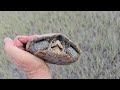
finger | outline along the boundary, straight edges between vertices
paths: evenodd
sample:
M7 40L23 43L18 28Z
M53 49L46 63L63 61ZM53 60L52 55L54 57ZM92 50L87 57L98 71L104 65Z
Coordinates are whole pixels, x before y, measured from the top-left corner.
M28 41L39 36L40 35L34 34L36 35L24 36L20 35L15 38L14 41L15 46L23 50L25 50L25 49L24 45L27 44Z
M19 38L18 40L19 37L16 37L14 40L14 45L17 47L23 47L23 43L19 41Z
M25 44L29 41L29 40L28 36L19 36L18 39L19 41Z
M14 43L12 39L8 37L7 36L4 40L4 44L6 44L6 43L10 45L14 45Z
M25 50L25 49L24 45L29 41L28 36L17 36L14 40L15 46L17 46L19 48L23 50Z
M35 35L25 36L20 35L15 38L14 41L16 46L18 47L22 47L23 45L24 44L25 44L30 40L33 38L39 37L38 36L36 33Z

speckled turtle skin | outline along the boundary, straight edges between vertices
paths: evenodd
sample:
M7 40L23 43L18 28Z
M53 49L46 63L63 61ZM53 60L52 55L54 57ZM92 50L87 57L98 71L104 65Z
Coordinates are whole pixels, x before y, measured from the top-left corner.
M40 58L44 60L45 62L53 64L62 65L68 65L78 60L80 56L80 49L76 46L78 45L75 45L73 41L72 41L64 35L60 33L48 33L50 34L45 34L39 35L35 38L31 39L26 45L26 51L27 51Z

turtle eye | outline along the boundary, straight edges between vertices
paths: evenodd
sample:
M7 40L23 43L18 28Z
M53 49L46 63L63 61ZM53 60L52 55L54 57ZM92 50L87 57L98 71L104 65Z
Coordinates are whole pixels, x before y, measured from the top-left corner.
M34 43L32 47L31 48L32 51L35 52L39 51L40 50L44 50L48 48L49 44L49 42L47 41L39 41L41 42Z

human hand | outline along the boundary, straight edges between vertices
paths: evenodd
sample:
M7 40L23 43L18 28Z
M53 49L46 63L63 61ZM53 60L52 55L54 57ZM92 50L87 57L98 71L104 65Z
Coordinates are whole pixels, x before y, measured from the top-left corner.
M49 68L47 64L41 59L37 57L26 51L25 50L24 44L25 44L32 38L36 37L36 35L32 35L30 36L17 36L13 41L12 39L7 37L7 38L4 39L5 46L4 47L4 48L6 52L11 58L12 61L25 72L29 80L30 79L51 79L51 76Z

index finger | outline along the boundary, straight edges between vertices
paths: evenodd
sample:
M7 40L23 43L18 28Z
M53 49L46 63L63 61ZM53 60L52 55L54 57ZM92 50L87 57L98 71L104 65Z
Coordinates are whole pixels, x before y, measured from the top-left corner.
M40 35L35 34L35 35L23 36L17 36L16 39L18 39L20 42L25 44L30 40L39 36Z
M36 34L35 35L25 36L21 35L17 36L14 40L15 45L19 47L20 46L24 46L21 44L26 44L27 42L33 38L35 38L39 35Z

